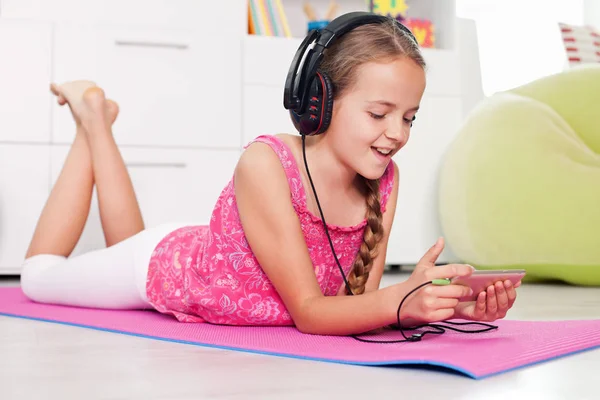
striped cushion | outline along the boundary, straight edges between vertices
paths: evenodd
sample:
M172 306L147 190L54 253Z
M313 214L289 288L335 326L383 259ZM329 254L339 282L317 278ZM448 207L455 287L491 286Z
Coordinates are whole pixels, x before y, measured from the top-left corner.
M579 26L563 23L559 23L564 46L568 60L570 66L592 63L600 63L600 33L595 29L589 26Z

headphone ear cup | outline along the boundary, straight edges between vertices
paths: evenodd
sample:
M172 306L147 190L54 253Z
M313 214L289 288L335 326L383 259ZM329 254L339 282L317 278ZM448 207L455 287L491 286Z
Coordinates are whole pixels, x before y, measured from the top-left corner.
M315 76L308 82L308 90L306 94L307 102L306 108L303 110L291 111L290 114L294 125L300 134L306 136L310 136L315 135L321 124L322 96L322 91L321 80Z
M309 100L305 110L297 109L290 109L290 116L294 126L299 133L304 136L308 136L313 135L319 126L320 114L319 108L317 105L320 101L319 89L316 85L314 77L309 83L309 89L306 94Z
M331 81L327 75L317 72L309 84L307 107L303 113L299 113L295 111L290 111L292 121L295 127L301 135L311 136L320 134L326 131L330 124L333 104L333 88Z
M322 108L320 126L315 134L320 134L326 131L330 124L332 118L333 108L333 85L328 75L324 73L318 72L317 75L323 88L322 91Z
M291 109L290 109L289 113L293 124L295 128L301 135L305 135L300 124L301 117L302 116L295 111Z

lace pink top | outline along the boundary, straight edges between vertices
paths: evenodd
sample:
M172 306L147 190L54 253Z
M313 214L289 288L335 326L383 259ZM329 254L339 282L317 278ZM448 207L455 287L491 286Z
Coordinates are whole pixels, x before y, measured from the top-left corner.
M157 246L151 257L146 287L149 301L160 312L173 315L181 322L205 322L234 325L294 325L291 317L274 287L262 269L246 241L238 213L232 178L221 193L215 206L208 226L190 226L179 229L166 236ZM320 218L307 210L305 193L300 176L300 172L290 149L278 137L263 135L253 140L246 147L256 141L268 144L278 155L288 180L293 206L298 215L319 286L325 296L335 296L343 282L331 250ZM330 235L344 271L348 274L362 242L366 219L359 224L351 227L342 227L328 224ZM392 189L394 170L391 162L383 176L380 183L382 212Z

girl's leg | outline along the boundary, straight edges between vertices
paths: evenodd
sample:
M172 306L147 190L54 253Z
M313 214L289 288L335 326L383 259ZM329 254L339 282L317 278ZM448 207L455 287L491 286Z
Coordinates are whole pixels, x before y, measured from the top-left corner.
M89 212L94 181L91 158L86 135L79 119L75 118L76 126L76 135L59 176L41 213L25 258L40 254L49 254L63 256L69 256L77 243L84 228ZM66 100L60 95L57 102L63 106ZM75 92L77 87L69 87L69 90ZM54 86L51 91L57 94Z
M21 288L30 299L40 302L89 307L112 308L149 308L145 289L146 275L150 256L156 244L173 227L160 227L144 231L140 212L124 165L109 129L116 117L118 109L115 103L104 99L103 91L90 82L78 81L59 86L52 85L52 91L57 95L59 104L69 104L77 126L77 135L59 178L43 211L21 272ZM103 227L108 244L106 248L67 258L76 244L87 219L94 181L97 185Z
M42 254L26 259L21 269L20 285L23 292L29 299L36 302L83 307L117 309L142 309L151 308L143 291L145 279L144 272L136 263L140 250L140 240L144 237L136 235L113 246L92 251L68 258L54 255Z
M51 194L51 199L43 211L32 248L28 251L28 256L42 253L68 255L77 243L88 216L93 184L95 183L97 192L100 217L107 248L143 230L144 226L141 213L127 169L112 135L111 128L118 114L118 105L112 101L105 100L104 92L91 81L74 81L59 86L53 85L52 90L58 97L59 104L68 103L78 128L78 134L74 142L72 151ZM62 220L75 211L77 216L68 224L63 224ZM57 241L64 243L60 248L55 245ZM87 178L83 180L74 178L82 175ZM54 241L47 240L48 236L54 236ZM63 229L54 229L61 224Z
M52 190L39 219L25 258L40 254L49 254L67 257L71 254L81 235L88 217L95 179L92 160L86 131L82 123L80 115L83 107L83 94L90 88L96 86L92 81L74 81L59 86L52 84L50 89L57 97L58 105L69 104L76 126L76 135L61 172ZM104 105L105 109L104 116L108 125L114 123L118 113L118 105L109 99Z
M110 247L96 250L68 258L54 255L41 254L25 260L21 274L21 289L29 299L36 302L84 307L116 309L153 309L148 300L146 286L148 270L152 255L158 243L171 232L187 224L173 223L159 225L142 231Z
M113 118L107 111L107 104L103 90L98 87L94 87L85 91L80 112L81 123L86 133L91 156L91 163L98 197L99 211L107 248L144 230L144 224L141 212L128 171L111 131Z

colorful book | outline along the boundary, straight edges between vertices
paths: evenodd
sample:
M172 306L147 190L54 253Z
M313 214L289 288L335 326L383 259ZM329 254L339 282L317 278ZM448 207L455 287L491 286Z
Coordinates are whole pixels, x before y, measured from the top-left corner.
M270 36L291 37L291 33L281 0L248 0L248 33L256 35Z

